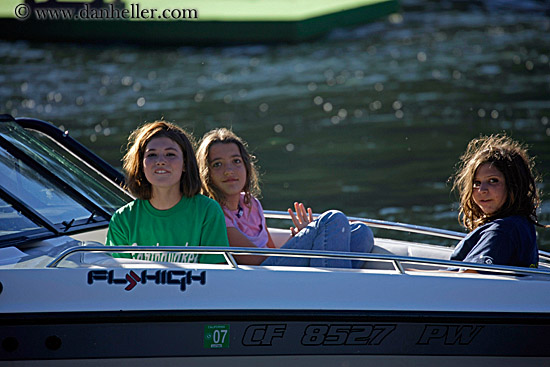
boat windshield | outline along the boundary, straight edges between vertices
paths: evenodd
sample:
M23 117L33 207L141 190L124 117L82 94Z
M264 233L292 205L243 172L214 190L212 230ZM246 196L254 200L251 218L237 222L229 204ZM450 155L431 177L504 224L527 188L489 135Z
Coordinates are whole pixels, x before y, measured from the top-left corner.
M119 187L86 164L84 160L72 154L47 136L37 131L28 131L14 122L2 122L0 126L0 213L0 242L3 246L15 242L19 239L28 237L29 232L40 232L52 235L66 234L91 227L106 226L114 211L132 199Z

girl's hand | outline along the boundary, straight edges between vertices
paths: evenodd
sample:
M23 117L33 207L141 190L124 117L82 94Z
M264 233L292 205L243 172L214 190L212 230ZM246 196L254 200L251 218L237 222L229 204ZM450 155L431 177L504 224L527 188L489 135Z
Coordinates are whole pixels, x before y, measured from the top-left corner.
M307 208L307 212L305 206L301 203L295 202L294 205L296 211L295 215L289 207L288 211L290 215L295 227L290 227L291 233L293 237L309 224L309 223L313 221L313 216L311 208Z

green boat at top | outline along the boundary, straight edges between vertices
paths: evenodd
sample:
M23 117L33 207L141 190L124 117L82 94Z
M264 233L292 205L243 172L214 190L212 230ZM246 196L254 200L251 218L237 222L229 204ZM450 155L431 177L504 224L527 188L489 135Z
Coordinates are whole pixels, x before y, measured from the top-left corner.
M166 44L192 45L197 44L224 44L298 42L319 38L335 28L354 26L369 22L399 11L398 0L164 0L90 0L86 1L44 0L1 0L0 5L0 38L8 40L61 41L96 42L117 42L161 45Z

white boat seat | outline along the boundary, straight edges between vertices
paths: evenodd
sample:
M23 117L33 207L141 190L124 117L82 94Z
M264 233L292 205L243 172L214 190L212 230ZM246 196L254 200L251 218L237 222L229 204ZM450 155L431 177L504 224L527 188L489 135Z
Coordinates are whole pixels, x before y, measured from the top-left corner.
M449 260L451 254L453 249L451 248L433 245L382 238L375 238L375 244L372 253L381 254L432 259ZM373 261L365 262L363 268L374 269L391 269L394 267L391 264ZM409 266L418 269L434 269L432 266L419 264Z
M287 242L291 235L289 229L275 228L269 228L269 232L276 247L279 248L281 247Z
M453 250L452 248L445 247L412 242L381 238L375 238L375 245L372 252L382 254L391 254L399 256L417 257L434 259L449 260Z

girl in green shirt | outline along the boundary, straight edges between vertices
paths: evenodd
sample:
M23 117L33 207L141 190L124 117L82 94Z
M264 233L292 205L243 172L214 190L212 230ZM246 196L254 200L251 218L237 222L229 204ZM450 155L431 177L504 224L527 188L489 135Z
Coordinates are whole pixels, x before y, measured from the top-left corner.
M201 184L197 163L191 142L192 137L175 124L163 121L158 121L141 126L129 136L128 149L123 159L123 169L126 175L126 187L137 199L117 210L110 221L106 245L155 246L228 246L228 242L223 212L217 202L200 194ZM216 263L225 262L223 255L200 255L189 253L136 253L131 256L137 259L157 261Z

